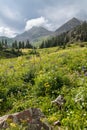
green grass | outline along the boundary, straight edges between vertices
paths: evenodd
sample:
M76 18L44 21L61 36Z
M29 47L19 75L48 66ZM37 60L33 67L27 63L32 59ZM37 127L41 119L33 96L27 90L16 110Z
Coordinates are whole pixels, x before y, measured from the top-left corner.
M37 51L39 55L34 55L36 54L31 53L31 50L27 51L25 49L26 55L14 58L5 59L1 59L0 62L0 115L5 115L3 114L11 113L23 110L30 107L36 107L41 109L44 113L48 119L49 123L53 124L56 120L60 120L62 129L69 128L67 129L74 130L82 130L87 128L87 78L86 74L87 70L87 48L85 47L81 47L77 46L68 47L65 49L61 49L57 47L53 48L45 49L38 49ZM59 94L63 94L66 101L61 111L56 105L52 105L51 101L53 101Z

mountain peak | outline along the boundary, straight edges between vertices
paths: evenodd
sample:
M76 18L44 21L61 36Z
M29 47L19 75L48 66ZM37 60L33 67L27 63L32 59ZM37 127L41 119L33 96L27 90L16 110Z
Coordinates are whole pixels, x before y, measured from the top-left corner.
M31 42L36 41L40 38L43 37L50 36L53 32L50 31L41 26L37 27L39 26L33 26L32 28L19 35L15 37L16 40L20 41L24 40L22 41L26 41L28 38Z
M69 31L75 27L81 24L82 22L76 18L74 17L68 21L55 31L57 35L61 34L61 33Z
M81 20L77 19L79 18L74 17L67 22L76 22L81 23Z
M49 31L47 29L41 26L34 26L30 29L26 31L33 31L38 30L36 31L44 30Z
M79 20L75 17L74 17L70 20Z

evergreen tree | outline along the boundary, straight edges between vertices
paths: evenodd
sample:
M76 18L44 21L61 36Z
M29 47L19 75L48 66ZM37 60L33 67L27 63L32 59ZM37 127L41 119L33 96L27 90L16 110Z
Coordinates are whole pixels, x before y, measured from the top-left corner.
M1 41L0 42L0 51L4 50L3 49Z
M22 44L20 40L19 42L18 47L20 50L22 48Z
M21 46L23 50L25 47L24 41L22 41L21 45L23 46Z
M15 40L12 44L12 48L18 49L17 41Z
M28 39L26 42L26 43L25 47L28 48L33 48Z
M7 41L7 39L5 39L5 43L3 44L5 44L5 48L9 47L8 46Z

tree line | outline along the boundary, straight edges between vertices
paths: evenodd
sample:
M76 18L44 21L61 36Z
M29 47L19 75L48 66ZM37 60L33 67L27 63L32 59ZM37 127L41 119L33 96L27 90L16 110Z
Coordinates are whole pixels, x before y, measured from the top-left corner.
M2 50L6 48L8 48L7 39L3 40L3 38L1 42L0 40L0 50Z
M47 48L52 47L59 46L63 47L61 46L65 47L66 43L70 42L69 41L69 37L65 34L67 33L62 33L61 35L54 37L51 38L47 40L43 41L42 42L40 46L40 48Z
M25 41L27 42L21 41L17 42L16 39L12 44L12 48L19 49L32 48L34 47L31 45L29 40Z
M33 48L33 46L31 45L29 40L25 41L27 42L22 41L18 41L16 40L12 43L11 48L16 49L22 49L29 48ZM3 41L3 38L1 42L0 40L0 50L3 50L9 48L9 42L8 44L7 39L4 39Z

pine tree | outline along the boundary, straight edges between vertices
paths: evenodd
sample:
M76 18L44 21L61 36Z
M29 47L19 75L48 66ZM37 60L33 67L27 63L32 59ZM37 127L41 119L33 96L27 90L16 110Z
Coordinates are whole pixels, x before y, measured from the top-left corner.
M28 39L26 42L26 43L25 47L28 48L33 48Z
M21 49L22 48L22 44L20 40L19 43L18 48Z
M12 44L12 48L17 49L18 49L17 41L15 40Z
M0 42L0 51L4 50L3 49L1 41Z
M25 47L24 41L22 41L21 45L22 43L22 49L26 48Z
M5 48L9 47L8 46L7 41L7 39L5 39L5 43L3 44L5 44Z

